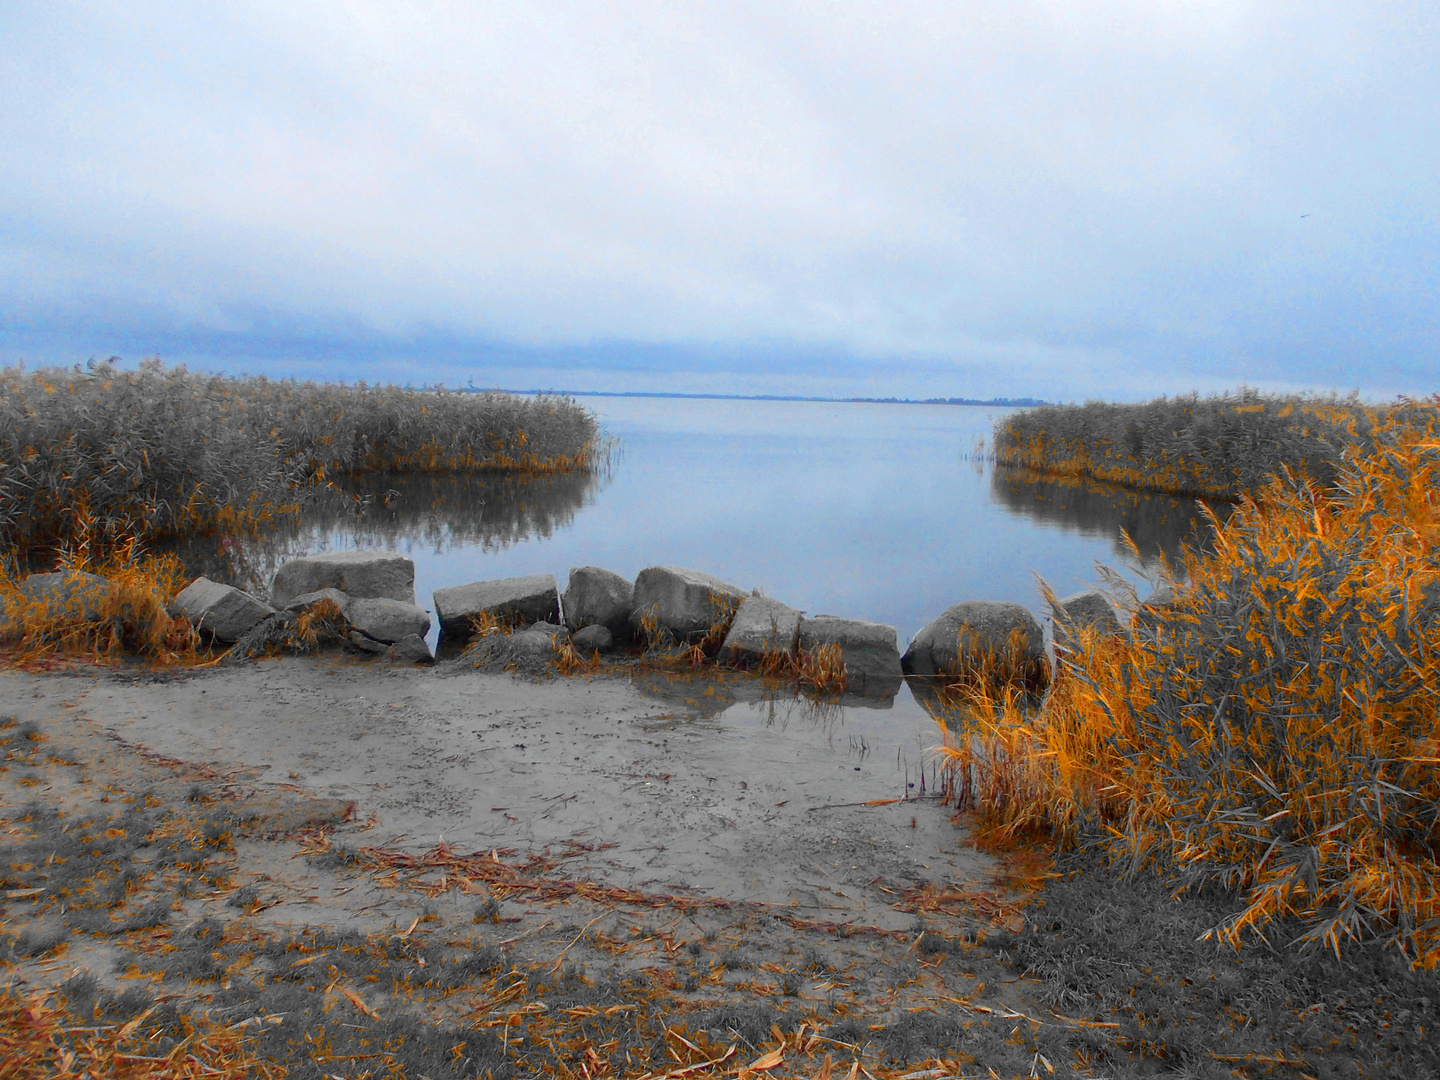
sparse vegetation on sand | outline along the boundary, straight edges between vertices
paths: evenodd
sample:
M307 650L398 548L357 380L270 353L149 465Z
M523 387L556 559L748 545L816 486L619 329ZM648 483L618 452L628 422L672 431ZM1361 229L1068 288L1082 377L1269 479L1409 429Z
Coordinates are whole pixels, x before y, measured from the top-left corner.
M1423 427L1433 419L1438 404L1405 402L1382 408L1342 399L1266 396L1250 389L1236 393L1202 398L1196 395L1163 398L1141 404L1087 403L1083 406L1044 406L1008 416L998 424L993 438L996 462L1059 475L1082 476L1160 492L1233 500L1260 490L1270 477L1286 472L1327 484L1335 478L1346 450L1371 451L1377 433L1404 427Z
M414 473L485 471L562 472L590 468L598 445L594 417L569 399L292 382L195 374L181 367L165 368L157 359L127 372L102 362L88 371L7 370L0 374L0 540L8 546L61 548L83 537L114 546L133 536L144 541L261 524L292 514L336 476L386 470Z

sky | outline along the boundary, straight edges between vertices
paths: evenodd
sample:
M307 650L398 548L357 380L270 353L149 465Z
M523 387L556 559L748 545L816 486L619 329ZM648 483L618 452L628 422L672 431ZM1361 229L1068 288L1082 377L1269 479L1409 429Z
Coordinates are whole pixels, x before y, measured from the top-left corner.
M155 355L196 368L289 377L583 390L1123 400L1234 387L1422 395L1440 391L1440 8L1429 2L892 0L349 2L0 2L0 363L38 365Z

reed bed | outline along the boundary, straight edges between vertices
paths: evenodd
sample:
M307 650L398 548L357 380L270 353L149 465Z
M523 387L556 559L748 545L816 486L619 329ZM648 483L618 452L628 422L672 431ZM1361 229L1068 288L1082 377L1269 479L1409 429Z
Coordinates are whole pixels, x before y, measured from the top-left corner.
M1202 398L1196 395L1163 398L1142 404L1087 403L1083 406L1046 406L1011 415L997 424L993 445L997 463L1064 476L1088 477L1152 491L1236 501L1246 494L1258 492L1271 476L1286 470L1328 485L1336 478L1346 451L1357 446L1368 452L1377 429L1422 428L1430 421L1433 405L1403 401L1394 406L1372 407L1353 400L1300 397L1270 397L1248 389L1236 393Z
M1373 453L1342 460L1329 487L1292 476L1273 480L1217 528L1213 552L1185 559L1186 584L1171 607L1143 610L1129 637L1062 632L1060 675L1044 708L1028 711L1018 692L977 683L957 688L968 719L947 741L943 756L970 785L984 825L997 835L1048 834L1064 844L1095 841L1129 874L1151 868L1176 875L1180 888L1210 887L1234 898L1234 908L1208 934L1236 946L1270 931L1294 932L1293 944L1333 950L1366 939L1397 947L1418 968L1440 965L1440 546L1440 426L1436 399L1422 427L1411 416L1375 426Z
M432 474L494 471L553 473L586 470L594 464L598 447L595 418L569 399L293 382L197 374L153 360L127 372L102 362L85 371L0 371L0 539L15 547L63 547L84 531L115 545L132 536L145 540L254 527L294 514L335 478L384 470Z

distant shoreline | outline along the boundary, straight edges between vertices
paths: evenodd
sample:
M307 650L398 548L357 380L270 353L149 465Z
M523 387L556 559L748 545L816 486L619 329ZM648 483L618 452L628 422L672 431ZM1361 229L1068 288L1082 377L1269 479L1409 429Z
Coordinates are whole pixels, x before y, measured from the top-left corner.
M994 398L986 400L963 398L933 398L921 399L899 398L851 397L844 398L794 395L750 395L707 393L586 391L542 389L514 390L503 388L481 388L472 386L463 387L464 392L483 393L491 392L578 397L652 398L835 403L845 403L954 405L1008 407L1034 407L1053 404L1043 399L1027 398Z

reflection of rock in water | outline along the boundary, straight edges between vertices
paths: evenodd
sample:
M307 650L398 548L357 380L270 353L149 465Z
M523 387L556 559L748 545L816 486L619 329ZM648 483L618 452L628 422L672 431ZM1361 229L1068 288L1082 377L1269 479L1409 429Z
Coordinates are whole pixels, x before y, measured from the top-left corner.
M1195 499L1140 491L1086 479L1058 477L1025 469L997 466L992 470L991 497L1010 510L1040 521L1114 541L1117 552L1126 552L1119 538L1121 528L1132 538L1146 563L1161 555L1174 564L1183 547L1197 547L1210 533ZM1234 509L1230 503L1211 503L1211 508L1223 523Z
M872 695L853 693L819 696L804 692L791 681L768 679L746 673L709 671L695 674L676 672L650 671L636 675L631 682L641 694L680 708L693 717L712 718L739 704L749 704L760 710L772 724L795 717L813 725L834 722L843 717L844 708L891 709L900 684L887 685L888 694Z
M606 479L603 473L584 472L530 477L509 474L431 475L374 473L337 482L339 492L293 522L256 537L209 536L166 548L180 555L188 571L264 594L274 573L283 562L303 553L340 549L404 549L421 543L439 553L456 544L476 546L491 553L530 537L548 537L568 525Z

